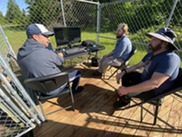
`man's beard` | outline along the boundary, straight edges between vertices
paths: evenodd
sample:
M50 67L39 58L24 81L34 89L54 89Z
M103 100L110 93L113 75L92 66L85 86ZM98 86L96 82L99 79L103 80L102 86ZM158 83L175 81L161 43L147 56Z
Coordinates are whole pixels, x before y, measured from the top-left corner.
M124 35L116 35L117 40L118 39L122 37Z
M154 53L155 52L161 49L162 47L161 48L162 42L158 44L154 47L150 44L148 46L148 50L146 51L150 51Z
M125 34L123 33L121 34L116 34L116 38L119 39Z

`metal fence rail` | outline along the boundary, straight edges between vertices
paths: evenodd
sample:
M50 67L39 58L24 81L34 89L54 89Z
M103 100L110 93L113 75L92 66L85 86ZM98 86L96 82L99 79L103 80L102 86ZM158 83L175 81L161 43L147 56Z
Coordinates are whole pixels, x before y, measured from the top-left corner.
M9 57L6 55L10 55L16 59L16 55L12 48L12 47L9 42L8 39L5 34L1 25L0 26L0 38L1 48L1 52L5 58L6 59Z
M29 131L34 128L35 128L35 125L30 121L28 117L24 115L24 113L12 102L12 98L11 100L5 93L5 89L3 92L0 88L1 100L1 109L2 116L1 114L0 122L3 123L2 128L1 126L0 134L2 137L7 136L18 136L22 133L23 134ZM5 112L7 113L2 113ZM3 110L5 111L2 111Z
M21 123L19 119L15 117L13 117L14 114L10 111L8 110L6 106L3 105L3 103L1 103L0 116L0 124L1 122L0 135L2 137L10 136L14 137L17 136L21 136L33 129L33 127L29 127L22 123Z
M10 58L14 58L15 61L16 59L16 55L12 49L12 48L8 40L4 34L3 30L4 29L0 28L0 44L3 50L1 51L0 52L0 136L4 137L9 136L21 136L28 132L34 128L37 126L35 125L40 125L42 121L45 121L45 119L36 107L35 103L32 100L29 95L15 75L11 68L10 63Z
M1 54L0 55L0 64L1 68L0 77L1 82L0 95L0 104L1 102L0 108L4 113L1 112L2 114L0 118L0 122L2 125L2 127L0 131L1 136L6 136L9 134L13 136L19 136L24 134L36 127L36 125L40 125L41 121L45 121L45 119L36 107L36 106L28 94L14 74L11 69L9 65L5 60ZM7 123L12 123L12 126L8 126ZM4 116L8 119L6 120L5 118L4 120Z

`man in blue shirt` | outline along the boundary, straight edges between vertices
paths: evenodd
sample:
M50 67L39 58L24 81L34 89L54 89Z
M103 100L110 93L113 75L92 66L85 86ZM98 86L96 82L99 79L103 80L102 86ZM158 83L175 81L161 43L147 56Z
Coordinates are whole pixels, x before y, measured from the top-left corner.
M121 108L124 106L129 105L132 96L133 97L134 96L143 100L146 100L164 93L168 91L173 86L174 82L178 75L179 71L180 63L180 59L178 55L173 52L173 50L177 50L178 49L174 44L174 40L175 42L176 35L171 29L167 28L162 28L157 31L158 32L152 33L147 33L146 35L151 38L148 47L149 48L151 52L150 52L143 58L141 62L126 69L125 69L119 74L115 77L118 79L122 78L122 86L120 86L118 90L119 100L114 103L114 107L117 109ZM143 67L144 68L142 73L135 72L137 71L136 70L141 68Z
M116 32L116 36L117 40L116 45L114 49L111 53L108 54L103 56L99 64L99 67L98 70L93 74L96 75L100 76L105 73L109 65L116 66L120 66L123 62L123 60L127 58L130 54L130 53L132 50L132 45L130 40L127 36L128 32L128 25L124 23L120 23L122 24L119 24Z
M50 36L54 36L54 33L49 31L48 30L44 25L35 23L29 25L26 30L27 38L27 39L23 46L19 49L17 57L17 61L22 70L23 70L25 79L26 78L31 77L38 77L45 76L58 73L61 73L61 71L58 67L63 65L64 59L63 54L60 52L56 53L51 49L50 40ZM80 71L76 70L69 73L69 80L73 82L72 87L73 94L75 92L81 91L84 87L78 87L80 79L81 76ZM48 93L43 93L46 95L51 95L56 94L62 91L67 85L67 83L64 84L64 85L57 89Z

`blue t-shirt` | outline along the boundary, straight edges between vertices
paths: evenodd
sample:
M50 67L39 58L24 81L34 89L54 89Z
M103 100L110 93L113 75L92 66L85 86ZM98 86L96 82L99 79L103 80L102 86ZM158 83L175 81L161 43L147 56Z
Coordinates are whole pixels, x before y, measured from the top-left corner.
M169 77L159 88L155 89L156 96L157 95L161 94L165 91L173 86L174 82L174 81L177 77L179 72L180 63L180 59L178 55L173 52L169 50L167 51L166 51L156 55L151 54L153 53L149 53L141 60L144 62L145 62L144 70L141 77L142 81L144 81L149 80L152 76L154 72L156 72L168 75Z
M117 41L115 48L112 52L113 52L113 56L114 58L118 58L121 57L121 59L125 60L130 54L132 50L132 45L130 39L126 36L124 36L118 40Z

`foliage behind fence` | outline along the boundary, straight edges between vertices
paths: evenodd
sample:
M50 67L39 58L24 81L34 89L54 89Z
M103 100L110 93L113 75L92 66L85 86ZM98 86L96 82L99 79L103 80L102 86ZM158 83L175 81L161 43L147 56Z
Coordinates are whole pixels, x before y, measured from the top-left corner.
M176 31L178 36L176 44L179 48L182 43L182 37L181 39L182 29L181 30L182 22L182 0L113 0L113 2L106 3L102 3L90 1L86 2L82 2L75 0L64 0L60 1L50 0L26 0L27 8L22 10L21 9L21 5L17 5L17 0L9 0L8 7L7 11L5 15L0 14L0 23L3 27L8 38L15 51L22 45L26 38L25 29L27 25L34 22L38 23L42 23L46 25L50 30L53 30L53 27L68 26L81 26L82 30L82 40L91 39L96 40L96 36L99 43L106 46L106 50L102 54L110 51L114 48L115 42L115 35L114 33L119 23L124 22L129 25L130 37L132 41L141 51L145 51L146 47L143 46L149 41L145 35L146 32L151 31L156 31L158 28L168 26ZM51 40L54 46L55 44L54 36ZM86 34L92 34L92 38L91 36ZM88 32L90 33L83 33Z
M122 0L119 1L110 3L103 4L101 5L101 9L100 32L110 32L114 32L117 26L120 22L126 22L129 26L130 33L130 37L133 43L135 44L139 43L139 45L145 45L148 41L147 36L146 38L145 33L151 31L155 31L160 28L163 27L169 27L173 29L178 35L177 41L176 43L179 48L182 43L182 39L181 37L182 31L181 26L182 28L182 11L182 1L177 2L177 4L175 7L175 0L125 0L125 2ZM105 35L100 35L100 37L105 36L103 37L107 37L107 34ZM174 13L172 10L174 7Z

